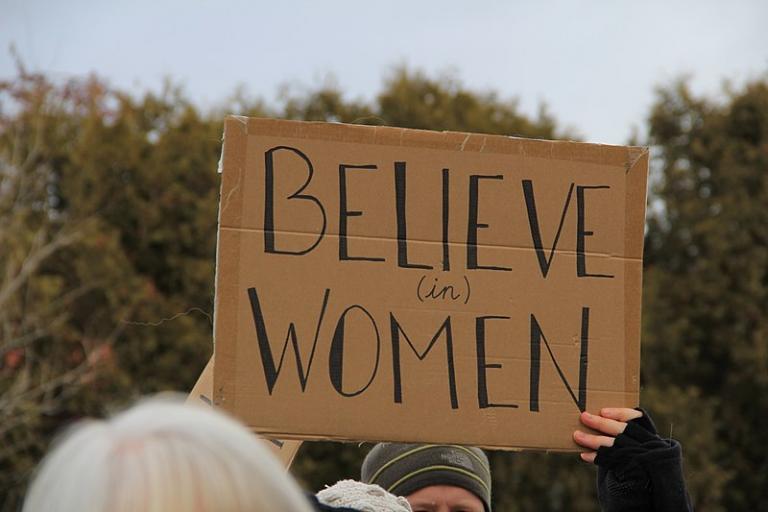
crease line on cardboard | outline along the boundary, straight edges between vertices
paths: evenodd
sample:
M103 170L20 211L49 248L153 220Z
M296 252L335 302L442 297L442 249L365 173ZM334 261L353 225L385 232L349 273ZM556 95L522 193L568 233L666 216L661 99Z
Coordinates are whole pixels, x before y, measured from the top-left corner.
M642 258L629 257L605 252L585 251L583 255L630 261L641 262ZM476 247L480 248L522 250L535 251L535 247L482 243L477 243ZM396 238L390 238L347 234L345 237L352 240L371 241L377 241L393 243L399 242ZM254 228L227 226L222 225L219 229L224 230L263 234L265 230L258 228ZM309 236L318 237L318 233L279 230L272 231L277 234L300 236ZM442 245L443 241L416 239L408 238L409 242L438 245ZM577 254L575 250L562 249L558 248L556 253L566 255L573 256ZM465 242L448 242L449 246L467 247ZM336 233L325 233L323 237L337 238L340 236ZM553 249L548 246L543 246L543 250L548 251Z
M462 152L464 151L466 143L467 143L471 136L472 135L468 133L461 144L459 151Z
M243 168L238 168L238 175L237 180L228 192L226 196L221 203L220 208L222 212L226 211L233 196L239 190L244 172ZM223 227L225 226L220 226L220 229L230 229Z
M628 160L625 166L625 174L627 174L635 167L638 162L642 157L650 152L649 147L634 147L630 146L628 149Z
M250 135L261 135L273 137L306 138L353 144L370 144L415 147L425 149L461 151L461 144L455 137L467 137L467 132L448 131L438 132L426 130L379 126L344 124L333 125L335 129L332 134L324 129L329 123L250 118L247 130ZM555 145L560 146L565 144L588 148L586 151L579 151L577 157L570 156L569 160L613 167L623 167L617 160L621 156L626 160L629 151L633 154L638 151L638 147L571 141L557 141L490 134L475 134L486 138L488 143L494 145L494 154L515 154L525 156L531 153L525 145L530 144L543 148L544 154L553 154ZM376 136L382 135L386 138L387 132L394 134L392 142L386 143L373 139L374 129L378 130ZM465 146L464 151L472 151L479 152L477 148L471 149ZM437 137L438 133L443 135L442 141ZM540 150L534 150L534 154L542 154Z
M397 305L401 303L399 300L398 302L384 303L386 305L394 312L413 312L422 315L429 313L438 313L456 315L460 316L464 315L471 316L483 315L487 313L487 310L480 310L468 309L465 307L460 308L464 304L457 305L457 309L449 309L436 307L429 305L421 309L410 307L398 307Z
M235 120L239 122L245 134L248 134L248 119L250 119L246 116L238 115L230 115L226 118Z
M518 452L532 451L536 450L545 453L577 453L585 450L574 443L573 447L558 447L554 448L541 445L518 445L514 446L502 445L484 444L474 445L480 448L487 450L496 450ZM392 438L385 441L387 442L408 443L427 443L431 440L419 438L401 438L396 439ZM334 437L313 437L312 440L329 440L346 442L349 441L356 441L345 437L332 436ZM440 444L459 444L456 440L445 439ZM370 442L378 442L384 440L370 440Z
M225 146L226 142L222 136L222 145L217 165L217 173L222 175L223 171L223 163Z

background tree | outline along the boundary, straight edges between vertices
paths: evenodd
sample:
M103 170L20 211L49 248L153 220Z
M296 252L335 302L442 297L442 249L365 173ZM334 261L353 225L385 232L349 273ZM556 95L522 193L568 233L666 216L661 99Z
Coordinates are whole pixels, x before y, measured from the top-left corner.
M543 138L569 138L543 107L535 118L521 114L515 101L469 90L453 77L431 77L402 68L393 71L374 101L350 100L333 84L299 92L288 90L279 104L269 106L240 92L218 109L202 114L171 84L161 93L135 98L92 78L55 83L19 68L19 76L0 84L0 340L0 510L17 510L31 471L57 430L83 415L100 415L141 395L166 389L189 390L211 353L211 324L218 190L217 168L223 113L479 132ZM768 387L768 276L766 171L768 156L768 81L759 79L719 101L694 97L684 83L661 89L650 116L648 141L654 147L654 182L647 234L643 338L642 403L655 414L663 431L684 440L689 481L700 510L757 509L768 497L762 487L768 456L762 439ZM572 455L493 452L495 509L597 511L593 471ZM313 490L344 477L358 478L360 461L368 447L334 443L305 443L292 471Z
M136 100L107 88L96 79L76 80L58 85L20 69L18 78L0 84L0 271L4 272L0 289L0 499L1 510L16 510L31 472L57 430L83 415L98 415L141 394L166 389L188 389L210 354L210 314L217 199L215 167L220 139L219 124L204 120L175 91Z
M768 408L768 193L768 81L764 79L747 84L742 90L726 91L725 102L695 97L684 82L660 90L649 120L650 140L656 149L657 184L653 192L656 207L649 217L645 259L646 273L643 376L650 405L660 411L668 428L685 440L689 479L701 510L757 510L768 501L764 475L768 475L768 445L761 439L766 431L765 412Z

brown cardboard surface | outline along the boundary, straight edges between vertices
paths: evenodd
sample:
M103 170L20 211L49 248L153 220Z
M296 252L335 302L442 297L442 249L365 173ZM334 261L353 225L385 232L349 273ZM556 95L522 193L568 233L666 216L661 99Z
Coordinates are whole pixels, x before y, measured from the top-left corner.
M225 123L216 285L214 401L263 434L283 438L458 443L497 448L576 450L571 437L581 409L595 411L604 406L636 406L638 402L643 229L648 163L647 148L536 140L487 135L231 117Z
M212 403L214 359L211 357L186 400L186 404L204 405L211 406ZM283 463L284 467L289 468L301 444L301 441L289 440L264 439L264 441L269 448L278 458Z

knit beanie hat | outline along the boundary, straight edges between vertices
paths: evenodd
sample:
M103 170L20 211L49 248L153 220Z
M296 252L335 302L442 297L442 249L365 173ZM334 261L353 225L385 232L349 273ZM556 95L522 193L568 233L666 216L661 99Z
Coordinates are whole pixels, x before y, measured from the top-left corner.
M491 511L491 477L488 459L484 452L478 448L453 445L435 445L380 443L373 447L364 460L361 470L361 480L367 483L378 484L390 493L400 496L407 496L423 488L434 485L447 485L460 487L473 493L483 502L486 512Z

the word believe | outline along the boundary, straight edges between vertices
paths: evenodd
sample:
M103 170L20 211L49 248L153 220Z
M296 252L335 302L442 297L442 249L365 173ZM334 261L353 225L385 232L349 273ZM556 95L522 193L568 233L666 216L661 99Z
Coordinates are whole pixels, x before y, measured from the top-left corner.
M263 226L264 240L264 249L266 253L294 256L302 256L311 253L325 237L329 220L325 206L319 197L305 192L314 177L314 165L308 156L297 148L286 146L277 146L265 151L264 214ZM276 154L287 153L301 159L306 167L307 177L303 184L287 197L286 201L301 201L313 203L321 220L321 227L312 243L301 249L287 249L281 246L276 230L275 185L275 175L281 173L276 164ZM532 180L524 179L521 184L527 215L528 227L542 277L547 278L574 193L576 197L576 275L580 278L613 278L613 275L587 271L587 238L595 234L586 226L585 215L588 193L611 188L604 184L581 184L571 183L564 201L558 226L548 255L544 247ZM469 174L466 237L461 243L466 246L465 269L472 270L511 271L509 266L482 261L478 252L478 232L490 226L479 219L480 189L482 183L484 187L505 179L502 174ZM350 210L348 206L347 181L349 172L379 171L375 164L357 165L340 163L338 167L338 261L357 261L386 262L385 256L353 254L350 246L348 234L350 220L365 213L359 210ZM395 219L397 228L397 267L426 270L433 269L432 265L411 261L408 254L409 241L408 236L406 197L407 183L407 163L403 161L393 161ZM448 168L442 169L441 230L442 263L440 270L451 271L449 244L449 223L451 176Z

